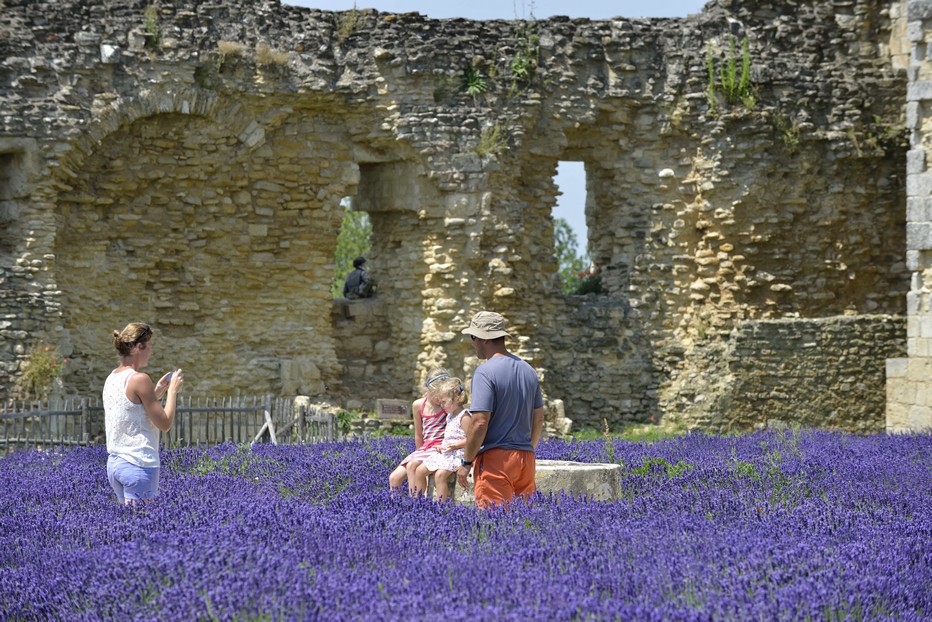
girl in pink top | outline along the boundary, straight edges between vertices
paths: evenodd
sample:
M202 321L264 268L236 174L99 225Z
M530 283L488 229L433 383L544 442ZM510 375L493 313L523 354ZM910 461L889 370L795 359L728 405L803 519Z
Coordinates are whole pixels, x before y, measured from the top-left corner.
M431 387L438 380L449 377L449 372L442 368L434 368L429 371L423 396L412 403L416 450L407 456L391 474L389 478L389 485L392 490L399 489L407 479L409 494L416 494L415 483L415 472L425 458L436 452L436 448L443 442L446 425L447 413L440 405Z
M471 421L471 413L463 407L466 402L465 388L460 378L444 378L437 381L433 386L442 408L448 413L443 442L435 447L416 470L415 479L415 488L418 495L426 491L428 476L434 475L438 501L444 501L450 498L450 482L462 463L468 428Z

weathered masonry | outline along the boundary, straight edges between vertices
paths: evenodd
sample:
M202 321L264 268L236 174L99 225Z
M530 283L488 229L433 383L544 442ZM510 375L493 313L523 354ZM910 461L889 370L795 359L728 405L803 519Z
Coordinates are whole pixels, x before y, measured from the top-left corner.
M926 188L928 3L860 0L714 2L692 18L470 22L361 11L334 13L248 0L189 2L5 0L0 22L0 398L8 398L30 342L45 337L71 359L64 380L67 394L97 394L113 361L108 334L133 319L152 321L160 330L153 373L174 364L186 369L186 390L210 395L299 394L344 405L415 395L426 368L440 363L468 376L478 363L460 332L477 309L501 311L515 336L509 346L539 368L548 400L561 400L578 427L662 419L710 430L741 429L775 420L866 431L885 428L885 360L911 378L912 417L890 428L927 426L932 420L916 407L917 371L928 358L928 261ZM588 247L603 293L566 297L559 287L552 226L556 167L563 160L586 166ZM329 291L337 234L347 196L370 215L374 230L370 268L380 285L377 299L351 303L332 300Z
M932 174L929 170L929 150L932 143L932 2L909 2L908 10L909 82L906 109L906 124L910 133L910 149L907 155L907 266L911 275L910 290L907 296L907 357L887 360L887 396L886 429L892 431L906 431L932 428L932 309L930 295L932 288Z

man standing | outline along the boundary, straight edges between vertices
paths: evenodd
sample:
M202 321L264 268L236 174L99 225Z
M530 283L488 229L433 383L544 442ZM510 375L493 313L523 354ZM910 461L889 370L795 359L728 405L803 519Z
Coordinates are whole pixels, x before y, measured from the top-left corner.
M482 311L474 315L469 327L461 332L470 335L477 356L485 361L475 370L471 385L472 401L470 409L472 413L462 464L457 472L457 483L465 489L469 472L472 466L475 480L474 497L477 506L483 508L511 502L517 496L530 496L536 490L535 479L536 464L534 452L540 440L543 426L543 398L537 373L529 364L507 350L504 341L507 335L504 318L498 313Z

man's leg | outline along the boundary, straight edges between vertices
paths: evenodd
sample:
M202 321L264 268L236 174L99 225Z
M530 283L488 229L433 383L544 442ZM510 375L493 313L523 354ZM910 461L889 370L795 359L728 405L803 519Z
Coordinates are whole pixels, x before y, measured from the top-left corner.
M514 451L509 458L509 472L515 474L514 485L514 490L515 496L530 497L537 490L535 478L536 474L536 461L534 451Z
M473 471L474 475L474 499L477 507L486 509L495 505L502 505L512 500L515 494L514 486L507 472L506 467L507 450L497 449L492 449L479 454L476 458Z

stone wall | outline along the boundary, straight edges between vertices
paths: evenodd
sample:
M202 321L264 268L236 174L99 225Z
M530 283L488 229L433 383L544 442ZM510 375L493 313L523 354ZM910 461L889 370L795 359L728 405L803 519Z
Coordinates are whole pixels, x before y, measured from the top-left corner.
M909 271L905 263L904 12L900 3L842 0L807 3L721 0L690 19L552 19L533 22L441 20L364 11L332 13L265 2L147 3L7 1L0 22L0 287L0 393L6 398L31 340L47 337L70 358L65 390L95 394L112 362L108 333L134 319L150 320L161 330L153 367L184 366L188 391L209 394L299 393L336 402L415 397L425 369L440 363L468 376L478 363L459 332L477 309L503 312L515 337L508 345L539 368L549 400L564 400L567 416L584 426L665 419L697 394L716 404L747 385L756 396L737 414L682 411L680 420L692 427L752 426L751 406L768 401L749 379L775 365L742 360L727 386L713 376L722 363L706 356L749 321L865 317L856 334L829 330L832 352L863 351L864 331L872 331L878 354L895 353L905 336L871 317L903 314ZM554 174L559 161L582 161L586 169L588 246L605 288L603 295L563 296L553 249ZM328 294L336 237L347 196L370 215L374 230L369 267L379 284L379 299L350 305ZM710 97L707 62L727 67L733 43L738 66L746 36L752 87L732 102L719 84ZM880 412L871 406L836 424L855 429L874 426ZM826 421L847 406L839 391L806 421ZM486 91L469 94L461 86L481 75ZM858 381L883 392L870 365ZM517 58L534 60L530 75L512 71ZM536 56L527 49L531 34L540 44ZM799 340L811 329L801 321Z
M907 126L910 131L911 148L907 155L907 265L912 274L907 301L907 355L889 359L886 366L887 382L886 427L888 431L899 432L932 428L932 186L932 173L929 169L929 148L932 135L932 61L930 57L932 38L932 6L927 2L910 1L908 7L908 40L911 51L909 63L909 86L906 109Z
M676 402L663 404L667 418L684 420L703 429L729 432L774 424L843 429L863 433L882 432L885 427L885 358L901 354L905 323L902 317L863 315L859 316L810 319L751 320L739 322L726 338L699 345L688 354L699 373L673 373L668 395L675 395ZM710 385L717 388L712 391L702 389Z

